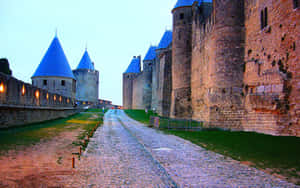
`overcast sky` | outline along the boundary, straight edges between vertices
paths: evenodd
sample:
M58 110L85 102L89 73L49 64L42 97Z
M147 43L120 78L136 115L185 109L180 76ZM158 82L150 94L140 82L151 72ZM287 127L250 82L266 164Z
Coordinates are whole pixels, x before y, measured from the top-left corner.
M177 0L115 0L111 1L97 0L0 0L0 58L6 58L10 61L10 66L13 72L13 76L20 80L31 83L31 77L47 50L55 34L56 27L59 39L72 69L76 68L84 52L86 44L91 58L95 63L95 67L100 73L100 78L99 97L103 99L112 100L114 104L122 105L122 74L129 64L133 56L142 55L142 60L150 45L157 45L166 29L171 29L172 23L172 16L171 11Z

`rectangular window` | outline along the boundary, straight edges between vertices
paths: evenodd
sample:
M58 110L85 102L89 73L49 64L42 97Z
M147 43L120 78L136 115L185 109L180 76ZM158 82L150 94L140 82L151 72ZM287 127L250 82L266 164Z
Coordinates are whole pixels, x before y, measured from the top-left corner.
M295 9L299 7L299 0L293 0L293 3L294 7L293 5L294 9Z
M43 85L46 86L47 84L47 80L43 80Z
M184 19L184 13L181 13L180 16L180 20Z
M62 80L61 83L62 86L65 86L65 80Z

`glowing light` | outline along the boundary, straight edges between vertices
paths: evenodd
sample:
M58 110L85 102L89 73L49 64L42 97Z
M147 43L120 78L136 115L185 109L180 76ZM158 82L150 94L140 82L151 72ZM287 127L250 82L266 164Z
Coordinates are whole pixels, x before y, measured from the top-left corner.
M3 93L5 89L4 86L4 84L2 82L0 85L0 93Z
M22 92L22 96L24 96L26 91L25 89L25 85L22 86L21 94Z
M83 102L83 105L85 105L85 102Z
M46 97L47 101L49 98L49 94L47 92Z
M70 103L70 101L71 100L67 99L67 103Z
M37 90L35 93L35 97L38 99L40 95L39 91Z
M61 103L62 101L62 97L60 95L59 100Z
M56 96L55 94L53 98L54 100L55 102L56 100Z

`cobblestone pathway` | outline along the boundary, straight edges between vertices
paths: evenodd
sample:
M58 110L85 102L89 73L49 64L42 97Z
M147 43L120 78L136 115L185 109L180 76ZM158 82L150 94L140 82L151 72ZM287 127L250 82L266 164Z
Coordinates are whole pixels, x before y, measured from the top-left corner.
M170 135L166 135L154 129L149 128L131 119L121 110L111 110L106 114L104 125L98 129L93 139L88 146L87 152L84 157L94 158L93 166L84 166L86 169L86 183L91 187L207 187L215 188L238 187L297 187L294 185L286 182L253 168L243 165L236 161L226 158L221 155L206 150L189 142L175 136Z
M176 187L175 184L158 162L156 162L148 151L144 149L143 145L139 143L135 137L123 127L114 111L109 111L105 116L105 121L103 126L97 130L88 147L87 152L83 155L90 160L82 159L90 162L92 157L93 163L87 164L89 165L83 164L86 169L86 176L87 180L86 184L90 187Z

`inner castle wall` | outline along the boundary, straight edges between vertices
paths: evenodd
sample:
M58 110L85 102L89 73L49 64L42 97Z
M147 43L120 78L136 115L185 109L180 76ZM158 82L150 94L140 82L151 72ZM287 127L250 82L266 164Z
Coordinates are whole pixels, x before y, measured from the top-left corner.
M52 93L49 92L18 80L11 76L6 74L0 73L0 129L24 125L25 124L35 123L69 116L78 112L75 107L74 109L75 99Z

